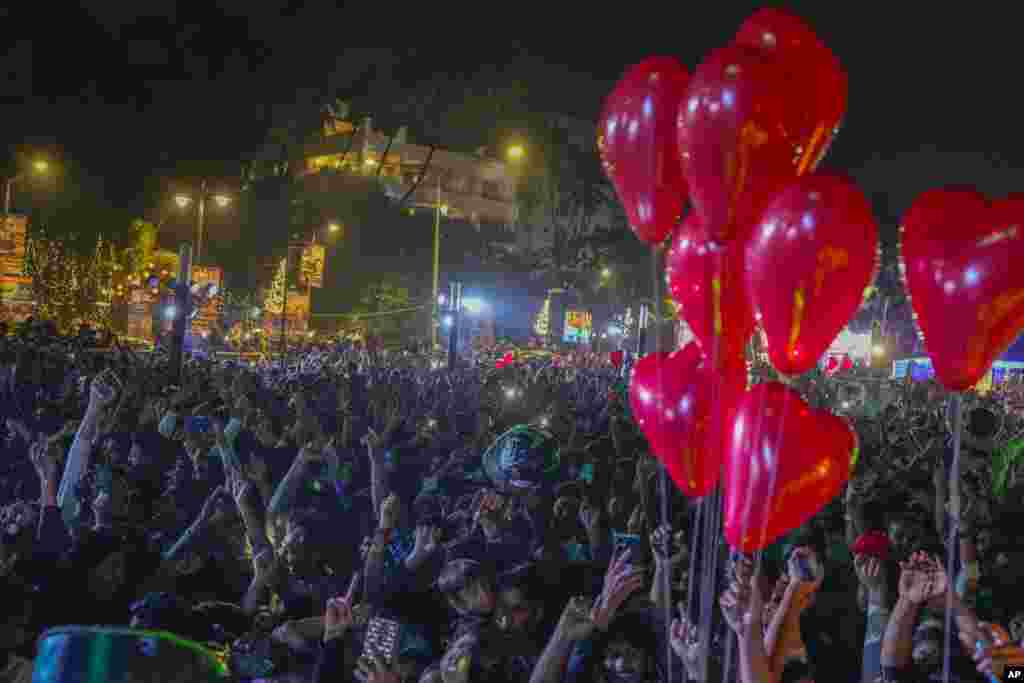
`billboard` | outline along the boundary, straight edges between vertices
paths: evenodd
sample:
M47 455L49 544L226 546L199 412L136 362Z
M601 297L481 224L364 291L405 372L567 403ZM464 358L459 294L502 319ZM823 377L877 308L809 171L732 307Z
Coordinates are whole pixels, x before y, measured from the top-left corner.
M311 287L320 288L323 286L323 277L325 265L325 247L322 245L315 244L305 246L302 251L301 264L300 270L302 283Z
M0 219L0 274L18 276L23 274L26 249L27 218L23 216L12 216Z
M287 326L288 336L308 331L310 307L310 298L308 293L294 288L289 289L286 307ZM280 334L282 318L280 314L270 314L263 316L265 331L269 334Z
M589 311L570 310L565 313L565 324L563 337L563 341L567 343L586 344L590 342L592 334L592 315Z
M209 300L207 304L198 310L195 317L192 321L192 329L196 332L208 332L219 320L221 297L219 294ZM210 284L215 284L220 292L223 288L223 272L221 268L216 266L192 266L192 283L194 288L197 284L201 289Z

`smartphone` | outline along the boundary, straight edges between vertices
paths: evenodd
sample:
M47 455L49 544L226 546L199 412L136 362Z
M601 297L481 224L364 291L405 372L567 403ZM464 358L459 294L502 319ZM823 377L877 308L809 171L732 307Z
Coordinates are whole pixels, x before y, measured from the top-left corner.
M614 532L615 557L619 557L628 551L632 551L632 558L637 559L637 552L641 543L641 538L639 535Z
M185 418L185 432L191 434L202 434L210 432L210 418L207 416L193 416Z
M367 624L361 659L365 658L369 655L373 655L389 666L395 658L399 645L399 637L401 626L399 622L393 620L377 617L372 617ZM356 669L356 677L361 681L366 681L365 677Z
M593 484L594 480L594 463L586 463L581 466L579 476L579 480L581 480L588 484Z

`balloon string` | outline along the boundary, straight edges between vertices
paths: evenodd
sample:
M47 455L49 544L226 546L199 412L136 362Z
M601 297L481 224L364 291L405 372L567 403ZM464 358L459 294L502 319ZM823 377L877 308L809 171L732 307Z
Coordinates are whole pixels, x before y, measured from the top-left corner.
M657 244L651 246L652 291L654 300L655 318L655 353L660 354L662 345L661 328L660 261ZM666 571L662 572L662 580L658 590L662 593L665 616L666 642L670 642L673 604L671 591L672 573L671 557L672 553L672 542L670 536ZM663 465L660 469L659 485L660 501L660 525L664 527L670 525L669 494L667 468ZM673 656L671 646L666 651L666 673L670 682L673 680ZM659 396L664 398L663 365L660 361L658 367ZM661 410L659 410L658 421L662 419Z
M717 486L706 497L707 510L702 538L703 550L700 571L701 596L699 633L702 656L700 670L702 681L708 681L708 669L711 653L714 601L718 586L717 566L721 517L723 498L720 494L721 487ZM713 322L711 331L712 348L707 350L705 362L711 364L716 376L721 357L721 338L725 330L721 327L720 304L721 290L711 289ZM719 381L712 380L711 393L711 435L720 435L722 424L721 396L719 390ZM715 266L711 276L714 283L722 272L722 256L719 250L715 256ZM719 476L720 481L724 469L720 465Z
M955 572L956 543L958 542L959 510L959 478L962 425L962 396L957 392L950 397L949 407L951 414L951 428L953 435L953 457L949 475L949 501L957 501L954 505L956 515L950 517L947 535L946 561L947 593L945 616L943 683L950 683L951 665L953 594L956 582Z

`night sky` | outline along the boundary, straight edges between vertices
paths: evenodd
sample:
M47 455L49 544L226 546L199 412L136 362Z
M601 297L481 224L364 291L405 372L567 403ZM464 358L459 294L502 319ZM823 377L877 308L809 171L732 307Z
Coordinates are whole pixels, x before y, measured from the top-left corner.
M0 11L7 46L2 63L3 142L6 150L18 145L51 145L102 181L109 200L148 209L156 185L146 177L179 174L191 159L222 160L228 170L259 143L267 124L268 105L292 101L302 90L315 93L344 82L352 66L346 42L435 45L394 51L381 74L362 86L413 83L436 72L467 73L480 63L503 64L520 54L564 66L584 76L578 86L546 80L543 72L528 75L532 83L550 95L550 109L596 118L602 95L627 65L651 54L675 54L693 68L705 52L729 40L739 23L758 3L678 3L678 16L661 21L645 12L631 18L619 4L613 15L614 35L603 32L590 2L562 18L546 8L534 19L530 5L516 5L516 16L489 17L475 31L443 18L436 33L397 11L370 21L365 9L341 10L328 3L237 2L177 3L149 0L137 3L96 2L59 9L64 32L41 38L45 21L24 3ZM820 1L788 4L807 19L840 57L851 76L850 107L846 123L826 163L852 171L871 196L883 222L893 222L917 192L939 184L970 183L997 194L1024 189L1024 149L1019 132L1019 23L1013 10L975 11L982 3L944 5L915 3L896 12L880 3L840 3ZM537 34L536 42L516 44L500 35L518 23L531 28L520 39ZM554 47L541 47L545 26Z

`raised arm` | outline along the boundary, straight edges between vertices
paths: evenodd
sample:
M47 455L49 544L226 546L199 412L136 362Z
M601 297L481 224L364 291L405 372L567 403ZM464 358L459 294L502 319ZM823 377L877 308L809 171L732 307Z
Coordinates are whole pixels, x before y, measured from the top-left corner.
M116 390L107 375L103 374L94 379L91 387L89 405L77 431L68 455L67 462L58 492L57 501L66 520L78 519L80 506L76 488L89 464L95 439L98 434L99 424L105 409L116 400Z

